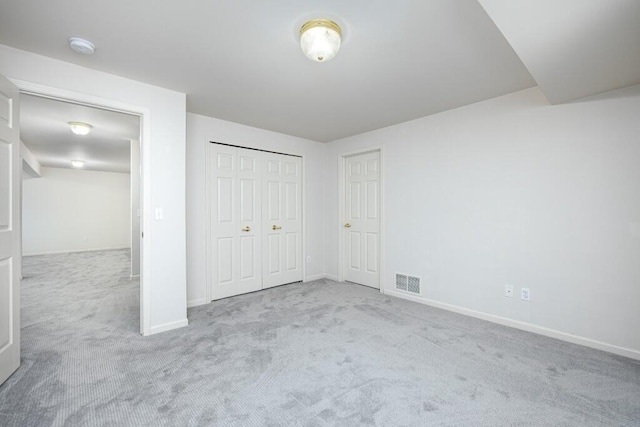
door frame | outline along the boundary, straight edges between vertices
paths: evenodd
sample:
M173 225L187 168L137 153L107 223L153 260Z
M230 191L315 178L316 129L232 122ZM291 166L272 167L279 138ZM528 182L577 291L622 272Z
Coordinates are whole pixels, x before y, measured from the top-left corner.
M151 334L151 317L150 313L151 299L150 295L151 291L150 275L144 273L151 271L150 267L151 261L150 240L141 238L146 233L149 237L151 218L146 218L152 212L151 203L150 145L147 140L147 135L150 135L150 109L146 107L127 103L111 99L49 86L17 79L8 79L17 86L21 94L28 94L118 112L135 115L140 118L140 166L141 170L140 183L141 234L140 239L140 333L145 336Z
M212 302L212 270L210 262L211 258L211 222L210 171L209 156L208 152L210 144L215 144L229 146L239 148L299 157L302 159L301 190L302 208L301 229L301 243L302 247L300 260L302 267L302 281L307 283L306 264L307 253L306 234L306 193L305 189L306 177L306 158L304 154L291 152L283 152L261 148L257 146L242 145L231 143L216 141L217 138L205 138L205 207L206 211L205 246L205 267L206 271L205 276L206 280L204 305Z
M385 167L384 162L384 146L375 146L364 148L354 151L344 152L338 155L339 187L338 214L339 227L338 236L338 282L344 282L344 265L346 261L344 250L345 238L346 231L343 226L345 219L346 174L346 162L348 157L375 152L379 152L380 162L380 186L379 209L380 221L379 236L380 234L378 253L379 253L378 280L380 293L384 293L385 289L385 241L384 182Z

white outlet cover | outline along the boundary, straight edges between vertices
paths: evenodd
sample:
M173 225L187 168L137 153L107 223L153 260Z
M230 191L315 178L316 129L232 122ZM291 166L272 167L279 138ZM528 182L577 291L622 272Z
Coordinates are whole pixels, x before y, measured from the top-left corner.
M529 301L530 299L530 292L529 288L522 288L521 291L521 299L525 301Z

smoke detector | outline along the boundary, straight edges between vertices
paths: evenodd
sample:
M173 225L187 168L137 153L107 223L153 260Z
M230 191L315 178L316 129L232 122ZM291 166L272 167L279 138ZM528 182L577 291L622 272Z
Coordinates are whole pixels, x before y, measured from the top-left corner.
M94 44L87 40L81 38L75 37L71 37L69 40L69 44L71 49L79 53L84 54L90 55L94 53L95 49Z

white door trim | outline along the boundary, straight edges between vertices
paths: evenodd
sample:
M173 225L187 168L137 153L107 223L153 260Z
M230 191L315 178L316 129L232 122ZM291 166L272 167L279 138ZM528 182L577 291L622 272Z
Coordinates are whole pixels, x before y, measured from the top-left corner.
M374 146L355 151L343 152L338 157L339 182L338 219L339 234L338 239L338 281L344 282L344 268L345 256L344 252L345 234L344 224L345 210L344 201L346 193L345 189L346 183L345 166L347 157L378 151L380 156L380 189L379 210L380 214L379 265L379 275L378 280L380 291L383 294L385 290L385 235L384 184L385 165L384 158L384 146Z
M144 272L150 272L150 247L151 201L150 145L146 140L150 132L150 109L146 107L127 103L111 99L30 82L16 79L9 79L19 88L21 93L32 94L114 111L138 115L141 121L140 147L141 179L140 197L141 201L141 232L147 235L146 239L141 238L140 247L141 251L140 292L140 333L145 336L152 334L150 308L151 294L151 279L150 274Z
M212 272L211 257L212 255L210 247L211 243L211 217L211 202L212 202L210 193L212 189L210 184L211 172L211 167L209 157L209 142L206 138L204 142L205 174L205 208L206 212L205 229L205 281L205 304L211 303L213 298L212 283Z
M204 304L208 304L212 302L212 276L210 260L212 255L210 246L211 238L211 224L210 169L208 151L209 144L217 144L235 147L245 149L255 150L299 157L302 159L302 183L301 187L302 197L302 232L301 241L302 246L301 257L303 283L316 278L307 278L306 267L307 250L306 237L306 205L307 207L305 186L306 180L306 157L303 153L287 152L269 150L255 146L243 145L216 141L220 138L210 137L204 139L205 157L205 207L206 211L205 246L205 266L206 272L205 299Z

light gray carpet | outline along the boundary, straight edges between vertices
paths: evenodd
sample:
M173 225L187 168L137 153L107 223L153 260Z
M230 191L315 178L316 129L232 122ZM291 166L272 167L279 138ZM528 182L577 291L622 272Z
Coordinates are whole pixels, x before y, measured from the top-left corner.
M25 258L23 290L22 366L0 389L0 426L72 426L305 425L312 426L341 425L560 426L567 425L640 426L640 363L631 360L393 298L361 286L325 281L291 285L228 299L189 310L189 327L143 339L138 333L138 283L128 280L128 252L120 251Z

